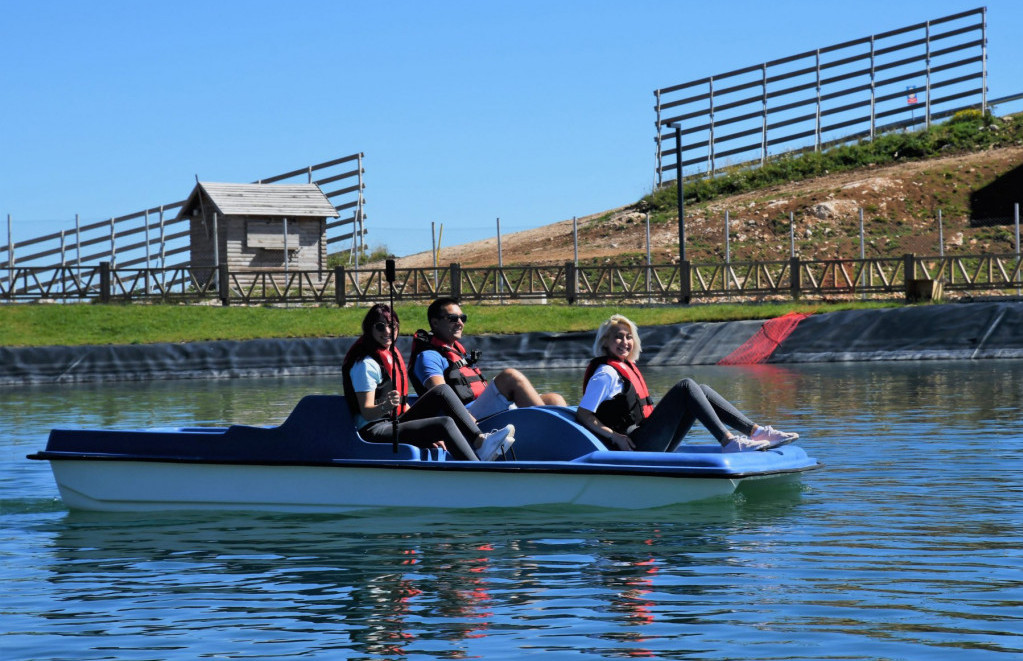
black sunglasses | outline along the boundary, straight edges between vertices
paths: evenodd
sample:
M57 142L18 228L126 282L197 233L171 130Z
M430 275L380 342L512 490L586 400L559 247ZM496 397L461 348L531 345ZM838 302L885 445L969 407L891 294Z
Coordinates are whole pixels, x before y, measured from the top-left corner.
M463 313L458 315L454 314L449 314L440 318L452 323L454 323L460 320L463 324L466 323L468 318L466 314Z
M373 329L376 331L395 330L395 325L380 321L373 324Z

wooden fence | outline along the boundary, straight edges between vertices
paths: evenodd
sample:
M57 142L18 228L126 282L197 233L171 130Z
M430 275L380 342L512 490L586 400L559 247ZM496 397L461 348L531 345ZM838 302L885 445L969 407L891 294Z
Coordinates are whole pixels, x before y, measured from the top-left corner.
M66 230L13 242L8 216L8 243L0 246L0 270L9 274L20 273L33 285L21 285L25 293L40 292L41 288L74 290L81 286L81 274L98 270L100 262L106 262L120 269L128 268L143 272L160 271L159 286L193 286L185 274L189 258L189 218L176 218L183 200L96 222L81 224L77 216ZM325 229L328 252L338 252L343 241L351 241L351 250L358 254L365 233L363 153L356 153L259 180L254 183L313 183L318 185L340 214L339 218L329 219ZM59 270L48 265L59 262Z
M775 261L623 266L575 266L572 262L553 266L463 267L395 269L394 296L397 301L428 301L441 296L451 296L466 302L598 303L612 301L626 303L672 303L781 300L832 300L853 297L912 299L935 284L947 295L962 296L982 293L994 296L1019 296L1023 283L1020 255L905 256L894 258L815 260L792 259ZM389 300L390 288L382 269L285 270L231 271L225 266L149 268L116 267L105 261L98 265L0 268L0 302L176 302L199 303L218 300L222 304L332 304L341 306Z
M761 165L773 154L802 149L821 149L919 123L929 124L968 106L987 111L986 9L982 7L795 55L655 90L656 134L656 179L661 185L664 173L689 167L710 176L724 165Z

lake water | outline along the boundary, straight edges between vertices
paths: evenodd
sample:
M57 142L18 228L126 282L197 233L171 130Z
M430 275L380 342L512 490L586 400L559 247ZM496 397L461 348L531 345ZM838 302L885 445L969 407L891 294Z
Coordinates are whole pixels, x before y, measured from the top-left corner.
M827 465L785 489L645 512L503 511L388 511L375 516L196 514L113 515L68 512L61 504L47 464L23 459L43 446L50 426L121 427L280 422L303 393L338 391L337 379L323 377L274 380L188 381L0 389L0 523L0 659L393 659L583 659L645 657L671 659L1008 659L1023 656L1023 361L988 361L689 368L685 373L713 386L757 420L802 433L801 445ZM578 371L528 372L535 381L579 401ZM680 371L649 370L651 390L663 393Z

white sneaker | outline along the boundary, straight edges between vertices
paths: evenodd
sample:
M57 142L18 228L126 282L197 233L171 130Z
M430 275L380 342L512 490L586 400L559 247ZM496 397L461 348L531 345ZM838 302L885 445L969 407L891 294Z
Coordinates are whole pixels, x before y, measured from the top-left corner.
M481 445L477 450L478 457L484 461L489 461L494 460L503 453L509 449L515 440L513 436L514 432L514 426L510 424L502 428L489 433L484 433L484 439Z
M733 452L756 451L768 450L771 447L769 441L755 440L743 435L736 435L729 442L722 447L722 452Z
M777 430L768 425L759 427L753 434L751 438L756 441L768 441L769 447L773 448L785 445L799 439L799 433L789 433Z

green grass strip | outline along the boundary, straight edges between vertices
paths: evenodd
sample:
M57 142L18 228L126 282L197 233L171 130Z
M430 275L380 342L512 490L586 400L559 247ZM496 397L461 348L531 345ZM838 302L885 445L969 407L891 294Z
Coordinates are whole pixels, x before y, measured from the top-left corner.
M105 344L137 344L281 338L352 337L361 333L361 321L370 305L340 309L328 307L227 307L160 305L35 304L0 305L0 346L39 346ZM640 326L771 318L793 311L807 313L899 306L898 302L861 302L818 304L788 303L766 304L720 304L685 306L572 306L555 304L543 305L462 305L470 318L466 334L522 333L538 331L559 332L593 330L613 312L625 314ZM398 304L397 309L402 322L402 334L407 335L426 325L426 304Z

